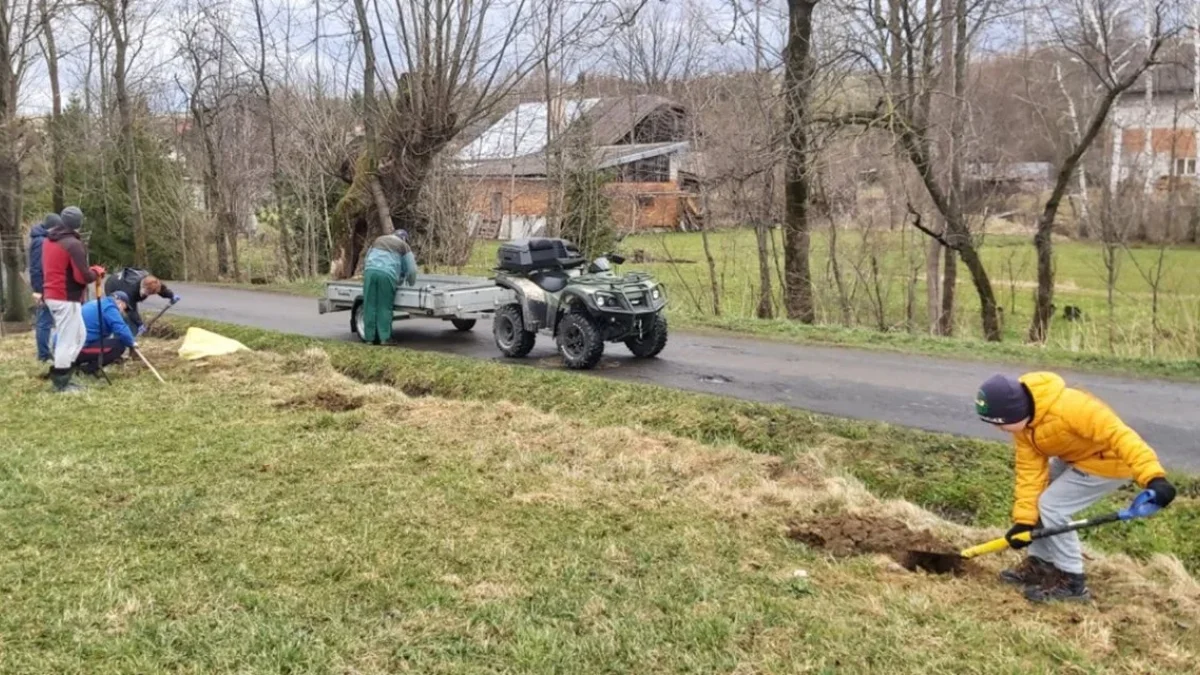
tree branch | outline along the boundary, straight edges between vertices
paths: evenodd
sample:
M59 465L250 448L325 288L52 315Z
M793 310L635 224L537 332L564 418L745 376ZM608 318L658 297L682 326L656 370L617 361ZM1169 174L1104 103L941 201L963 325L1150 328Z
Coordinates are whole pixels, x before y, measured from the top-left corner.
M960 248L950 244L943 235L932 230L923 225L921 215L913 206L910 202L906 202L906 206L909 213L914 217L913 226L933 239L946 248L957 251Z

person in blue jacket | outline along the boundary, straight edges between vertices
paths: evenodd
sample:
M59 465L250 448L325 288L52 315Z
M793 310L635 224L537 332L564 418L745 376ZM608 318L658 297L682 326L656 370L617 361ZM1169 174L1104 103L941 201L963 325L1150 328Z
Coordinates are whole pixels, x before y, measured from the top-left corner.
M87 333L85 344L74 364L76 368L85 373L95 373L98 363L106 366L123 358L126 351L137 347L136 339L127 322L125 315L130 305L130 299L124 291L118 291L102 299L98 309L96 301L85 303L82 310L83 319ZM101 317L105 334L101 337Z
M416 261L408 242L408 233L402 229L376 238L367 253L364 268L363 333L360 337L363 341L377 345L391 341L395 293L400 283L415 286L417 271Z
M36 311L35 335L38 361L47 362L53 360L53 353L50 345L54 324L53 316L43 299L44 283L42 247L50 229L63 223L57 214L50 213L46 216L43 223L34 225L30 233L28 265L29 279Z

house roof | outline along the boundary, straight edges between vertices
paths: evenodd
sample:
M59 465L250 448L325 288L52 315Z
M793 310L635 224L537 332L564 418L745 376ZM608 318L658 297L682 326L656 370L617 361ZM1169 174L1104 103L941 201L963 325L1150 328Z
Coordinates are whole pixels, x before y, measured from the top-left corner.
M1193 67L1189 64L1180 62L1170 62L1158 65L1152 68L1126 91L1131 94L1144 93L1148 82L1153 82L1153 93L1157 94L1178 93L1191 93L1195 82Z
M586 131L588 144L594 147L615 145L632 131L635 126L656 110L665 106L682 107L677 103L663 97L648 95L579 99L562 101L561 118L568 135L573 131ZM462 161L479 161L520 158L545 151L548 141L547 130L550 113L546 100L518 104L494 123L482 130L457 153L456 158Z
M546 156L542 151L523 156L510 158L496 158L475 162L465 161L460 166L460 174L479 177L543 177L547 175ZM690 144L685 141L665 143L608 145L597 147L593 150L592 161L595 169L599 170L623 165L644 159L683 152L687 150Z
M968 175L972 178L979 180L1021 181L1049 180L1054 167L1048 162L1003 162L1001 163L983 163L973 164L968 167Z

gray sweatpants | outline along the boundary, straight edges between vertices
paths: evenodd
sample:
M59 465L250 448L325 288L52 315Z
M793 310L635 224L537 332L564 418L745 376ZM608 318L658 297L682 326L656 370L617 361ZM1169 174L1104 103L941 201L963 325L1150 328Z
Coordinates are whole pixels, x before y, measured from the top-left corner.
M54 368L59 369L70 369L84 346L87 334L82 315L82 303L56 300L45 300L46 304L53 316L56 334L54 352Z
M1050 483L1038 500L1040 524L1043 528L1064 525L1071 521L1073 515L1085 509L1126 484L1127 480L1106 478L1087 474L1056 458L1050 458ZM1028 554L1050 562L1061 571L1074 574L1082 574L1084 570L1081 544L1076 531L1033 541L1027 549Z

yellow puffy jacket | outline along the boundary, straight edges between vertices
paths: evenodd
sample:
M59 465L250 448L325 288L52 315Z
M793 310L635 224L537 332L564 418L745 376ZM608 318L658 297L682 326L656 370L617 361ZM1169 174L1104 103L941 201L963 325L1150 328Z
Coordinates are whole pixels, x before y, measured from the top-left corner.
M1088 474L1115 479L1134 479L1142 487L1155 478L1166 475L1154 451L1105 404L1087 392L1067 387L1061 376L1046 372L1034 372L1019 378L1033 396L1034 413L1031 423L1024 431L1015 434L1015 497L1013 511L1013 522L1034 525L1038 522L1038 498L1049 484L1049 457L1057 457Z

